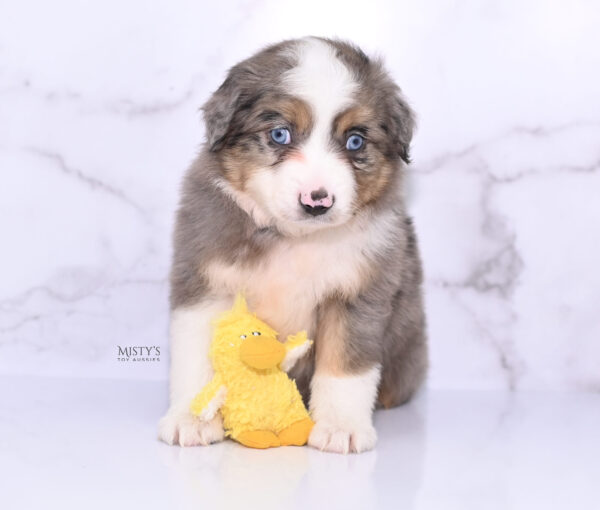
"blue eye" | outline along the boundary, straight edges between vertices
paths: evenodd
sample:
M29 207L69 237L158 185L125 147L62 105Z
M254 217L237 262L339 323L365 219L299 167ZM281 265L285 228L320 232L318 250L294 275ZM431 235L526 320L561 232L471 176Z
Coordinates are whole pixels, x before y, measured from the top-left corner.
M364 142L364 138L361 136L357 134L353 134L348 137L348 138L346 142L346 149L351 151L355 151L359 149L363 146Z
M272 140L276 143L282 145L288 145L291 141L291 136L290 131L286 128L275 128L270 131L270 135Z

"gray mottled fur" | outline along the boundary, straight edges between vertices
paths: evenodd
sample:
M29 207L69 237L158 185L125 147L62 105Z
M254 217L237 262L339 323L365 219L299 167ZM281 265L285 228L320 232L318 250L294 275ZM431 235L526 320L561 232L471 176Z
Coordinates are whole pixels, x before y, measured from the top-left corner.
M215 179L223 176L218 151L232 131L231 121L270 90L277 90L281 73L296 64L289 51L298 41L287 41L270 47L232 68L226 80L203 107L207 129L207 143L185 177L174 237L174 255L171 276L171 309L195 303L208 297L210 291L201 271L212 260L242 263L252 267L282 236L273 228L258 228L244 211L215 185ZM389 240L388 248L373 260L374 275L356 298L344 301L334 293L328 299L336 300L344 307L348 321L348 332L343 363L349 373L361 371L378 363L383 367L379 393L379 405L390 407L407 401L424 379L427 367L427 348L421 292L422 272L413 225L406 213L402 200L394 191L397 187L391 184L369 207L375 210L394 210L397 222L394 237ZM337 51L338 56L353 72L361 87L360 95L366 101L377 101L383 118L380 126L389 134L391 151L388 155L398 167L393 179L402 180L401 159L408 160L408 148L414 124L412 112L379 62L373 62L355 47L344 42L327 40ZM314 369L314 353L296 366L292 373L306 399L310 380ZM315 303L317 318L316 343L319 339L318 317L323 303Z

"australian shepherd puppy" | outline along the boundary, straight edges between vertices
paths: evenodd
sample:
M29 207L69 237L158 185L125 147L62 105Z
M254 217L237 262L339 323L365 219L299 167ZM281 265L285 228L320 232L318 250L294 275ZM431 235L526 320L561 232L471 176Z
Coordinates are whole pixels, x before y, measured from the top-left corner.
M414 114L380 61L370 59L359 48L345 42L311 37L272 45L232 68L224 82L203 107L207 142L185 177L174 238L174 257L171 276L171 341L170 408L158 427L162 441L183 446L205 445L224 438L221 417L206 423L188 413L191 400L213 376L208 354L213 317L231 306L236 292L244 291L250 309L280 333L280 339L304 329L315 342L312 351L291 370L315 422L308 444L322 450L347 453L373 449L377 439L371 416L376 406L393 407L407 401L423 381L427 365L427 349L421 291L422 272L414 230L403 201L402 180L414 125Z

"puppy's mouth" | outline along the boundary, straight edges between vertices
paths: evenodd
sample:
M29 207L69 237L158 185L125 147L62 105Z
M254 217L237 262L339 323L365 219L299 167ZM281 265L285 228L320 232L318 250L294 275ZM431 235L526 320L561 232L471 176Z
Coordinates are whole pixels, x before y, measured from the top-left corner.
M323 211L319 209L315 211L307 210L300 205L292 211L288 211L280 215L281 220L291 228L309 231L335 227L342 225L350 218L338 208L333 207L327 208L331 210Z

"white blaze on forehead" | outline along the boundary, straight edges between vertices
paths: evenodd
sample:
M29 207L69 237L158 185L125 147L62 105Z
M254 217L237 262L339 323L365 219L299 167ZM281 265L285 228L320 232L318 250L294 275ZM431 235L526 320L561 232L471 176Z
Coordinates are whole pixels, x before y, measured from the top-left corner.
M356 194L356 184L352 168L342 154L331 145L333 120L338 114L352 105L358 85L350 71L336 55L336 49L329 44L315 38L302 39L292 50L297 65L282 75L282 81L287 93L303 100L311 107L312 127L308 137L299 148L302 154L301 158L290 157L277 166L277 172L271 166L252 173L246 184L247 192L258 205L257 209L265 211L264 216L276 225L281 231L294 236L303 234L329 226L339 225L349 220L353 214L353 206ZM299 204L299 197L323 187L331 196L332 208L320 221L311 221ZM252 209L242 205L247 211Z
M337 56L335 48L323 41L313 38L306 38L296 48L298 62L297 66L285 73L283 80L291 94L299 96L311 105L314 123L310 139L329 137L333 120L336 115L350 105L357 86L351 72Z

